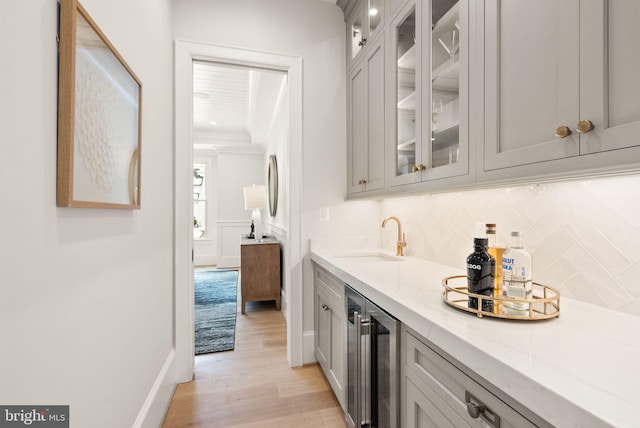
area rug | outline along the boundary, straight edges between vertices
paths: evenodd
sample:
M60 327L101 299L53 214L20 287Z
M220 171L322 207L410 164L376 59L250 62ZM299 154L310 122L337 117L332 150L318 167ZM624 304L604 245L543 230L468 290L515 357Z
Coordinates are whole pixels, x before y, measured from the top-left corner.
M207 270L194 272L195 304L195 354L197 355L215 352L226 351L234 349L235 337L235 329L237 306L237 292L238 270Z

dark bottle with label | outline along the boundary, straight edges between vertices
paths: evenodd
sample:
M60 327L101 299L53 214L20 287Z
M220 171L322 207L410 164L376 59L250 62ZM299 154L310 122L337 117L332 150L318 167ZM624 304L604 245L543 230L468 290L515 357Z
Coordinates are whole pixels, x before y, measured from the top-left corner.
M474 238L474 251L467 259L467 273L468 291L475 294L480 294L489 296L493 296L495 279L496 263L494 258L487 252L488 240L485 238ZM493 312L493 300L489 299L482 299L482 311L489 312ZM474 309L478 309L478 298L469 296L468 299L468 307Z

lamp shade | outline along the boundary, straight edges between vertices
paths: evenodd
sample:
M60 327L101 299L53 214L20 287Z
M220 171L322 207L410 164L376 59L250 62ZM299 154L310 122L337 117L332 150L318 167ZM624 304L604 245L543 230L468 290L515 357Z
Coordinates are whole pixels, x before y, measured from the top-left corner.
M244 194L244 202L246 210L250 210L258 208L265 208L267 205L266 187L263 185L252 185L254 186L245 187L243 188Z

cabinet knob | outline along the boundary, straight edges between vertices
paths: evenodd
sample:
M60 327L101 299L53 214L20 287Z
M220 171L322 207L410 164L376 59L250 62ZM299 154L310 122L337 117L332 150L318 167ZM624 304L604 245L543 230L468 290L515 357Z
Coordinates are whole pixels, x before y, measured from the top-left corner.
M570 135L571 135L572 132L570 128L566 126L562 125L556 128L555 135L558 138L565 138Z
M364 179L360 179L358 182L358 184L363 185L367 183L368 182Z
M467 407L467 411L469 415L473 418L482 418L487 425L496 428L500 428L500 417L488 408L468 391L465 391L465 400Z
M357 45L362 47L362 46L366 45L367 40L366 38L362 38Z
M324 305L323 303L322 308L324 311L328 311L330 309L325 303Z
M584 134L589 132L594 129L594 127L593 123L589 120L582 120L578 122L577 128L576 130L580 133Z
M483 405L477 405L473 403L467 403L467 410L469 415L473 418L477 418L484 412L485 408Z
M417 164L419 165L414 165L412 168L412 172L416 172L425 170L427 168L422 164Z

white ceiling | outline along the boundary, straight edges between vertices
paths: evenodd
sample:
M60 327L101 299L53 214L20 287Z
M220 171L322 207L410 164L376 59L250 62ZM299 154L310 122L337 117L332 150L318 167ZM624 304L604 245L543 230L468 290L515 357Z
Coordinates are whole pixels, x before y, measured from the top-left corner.
M211 62L193 61L193 90L194 148L209 148L221 146L252 146L258 149L263 149L286 88L286 73L280 71L257 69Z

